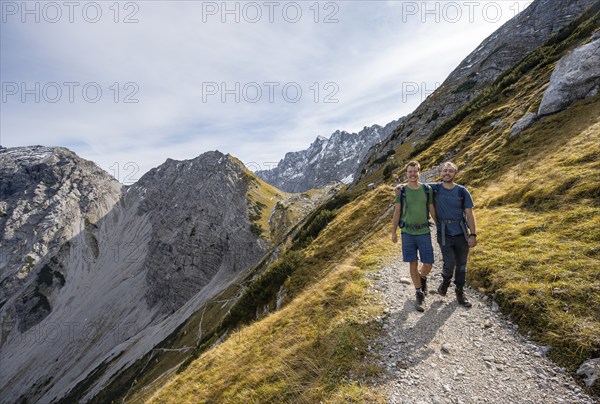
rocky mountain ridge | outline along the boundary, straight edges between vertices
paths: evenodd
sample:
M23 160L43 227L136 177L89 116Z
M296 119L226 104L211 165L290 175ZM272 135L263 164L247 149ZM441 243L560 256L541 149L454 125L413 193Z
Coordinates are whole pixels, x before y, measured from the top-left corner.
M0 317L2 324L0 388L4 400L48 402L57 400L94 372L98 377L87 393L89 399L116 373L140 358L169 335L207 300L230 285L263 256L273 243L253 231L247 192L259 182L238 160L218 152L208 152L192 160L182 161L169 160L146 174L134 185L126 188L93 163L80 158L66 148L33 147L0 148L0 247L3 257L0 261Z
M479 47L464 59L436 91L423 102L415 111L408 115L393 133L389 137L373 146L367 153L354 175L353 184L384 166L392 150L404 143L410 142L413 146L430 135L469 101L475 97L505 71L545 42L567 24L575 19L597 2L593 0L538 0L483 41Z
M274 169L257 171L256 174L265 181L287 192L302 192L312 189L320 188L333 183L349 183L353 181L355 172L368 149L374 144L388 137L402 121L402 117L383 126L377 125L365 127L359 133L350 133L338 130L328 138L319 135L308 149L296 152L288 152Z

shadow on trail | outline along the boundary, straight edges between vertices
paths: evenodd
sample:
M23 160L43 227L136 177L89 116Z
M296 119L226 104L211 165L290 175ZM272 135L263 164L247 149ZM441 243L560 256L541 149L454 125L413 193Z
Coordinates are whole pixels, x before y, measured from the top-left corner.
M436 351L428 345L435 337L439 330L458 307L455 303L447 303L431 296L427 296L426 301L429 300L425 307L425 312L419 315L419 320L413 325L406 322L410 314L415 313L414 304L414 298L409 298L399 312L393 313L390 317L390 324L394 330L393 337L399 341L398 347L402 353L403 363L406 367L412 366L422 361Z

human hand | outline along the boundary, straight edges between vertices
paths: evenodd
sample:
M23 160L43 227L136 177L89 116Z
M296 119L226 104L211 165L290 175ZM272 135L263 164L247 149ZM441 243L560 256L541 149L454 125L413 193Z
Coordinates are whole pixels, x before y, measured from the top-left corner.
M468 246L471 248L475 247L477 244L477 238L473 236L471 237L472 236L468 237Z
M392 241L394 244L397 243L398 239L397 235L394 231L394 233L392 233Z

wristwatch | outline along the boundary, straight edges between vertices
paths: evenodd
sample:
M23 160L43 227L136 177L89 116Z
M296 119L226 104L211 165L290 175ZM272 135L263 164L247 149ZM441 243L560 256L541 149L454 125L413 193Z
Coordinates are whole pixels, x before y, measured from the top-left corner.
M477 237L477 234L473 233L472 232L469 236L469 237L474 236L472 237Z

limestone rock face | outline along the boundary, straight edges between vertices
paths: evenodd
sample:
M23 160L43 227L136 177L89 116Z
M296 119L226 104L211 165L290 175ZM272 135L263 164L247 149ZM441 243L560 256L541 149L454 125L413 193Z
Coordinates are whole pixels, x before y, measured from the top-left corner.
M10 149L0 149L0 251L0 306L5 306L4 312L9 308L20 332L24 332L44 319L52 309L52 303L58 290L65 286L66 279L70 277L69 267L63 264L71 259L71 245L65 244L79 233L86 234L84 247L94 254L93 236L89 231L96 221L110 211L120 197L122 187L119 183L93 163L82 159L66 149L36 146Z
M354 173L368 150L372 145L386 138L401 122L402 118L384 126L376 125L365 127L359 133L349 133L345 131L336 131L328 138L319 136L306 150L287 153L275 168L255 172L260 178L282 190L295 193L323 187L335 183L350 183L354 178Z
M150 307L160 305L163 311L170 312L179 308L218 274L235 273L244 269L266 252L267 245L257 236L250 231L249 222L246 218L246 195L247 185L243 168L230 158L218 152L208 152L193 160L181 161L169 160L159 167L152 170L141 178L132 191L144 194L137 214L148 216L153 228L149 249L144 265L148 270L146 277L149 288L146 298Z
M395 131L386 139L372 147L362 161L354 176L354 184L371 173L379 169L385 164L386 156L393 149L406 142L416 143L432 134L436 127L450 117L496 79L501 73L514 65L529 53L539 47L562 27L577 17L595 3L595 0L536 0L530 6L483 41L481 45L461 62L436 91L421 103L415 111L407 116Z
M541 115L546 115L558 112L566 108L576 101L596 94L600 85L600 37L591 42L581 46L569 53L559 60L552 74L549 86L545 92L537 114Z
M93 372L98 372L81 396L91 398L118 372L142 357L170 334L208 300L230 285L261 257L268 247L267 242L251 232L246 203L248 173L235 159L217 152L210 152L188 161L167 160L163 165L150 171L131 187L125 187L93 163L80 158L65 148L36 147L0 148L0 323L2 327L0 346L0 391L5 402L51 402L61 398Z

